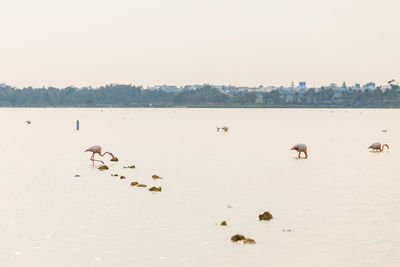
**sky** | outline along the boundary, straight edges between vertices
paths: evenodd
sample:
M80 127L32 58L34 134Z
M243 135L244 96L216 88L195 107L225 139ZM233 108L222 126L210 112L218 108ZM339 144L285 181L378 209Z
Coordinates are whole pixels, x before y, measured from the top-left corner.
M115 83L149 86L165 84L172 85L199 84L229 84L241 86L280 85L288 86L293 82L306 81L308 86L319 86L334 83L341 84L344 80L348 84L374 82L383 84L392 79L400 80L400 1L395 0L244 0L52 0L0 0L0 82L19 87L32 86L40 87L93 86Z

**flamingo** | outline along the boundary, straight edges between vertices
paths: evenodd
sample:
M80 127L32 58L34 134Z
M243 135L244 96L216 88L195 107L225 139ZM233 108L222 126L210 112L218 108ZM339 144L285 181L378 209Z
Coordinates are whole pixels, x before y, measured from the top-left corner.
M307 146L304 144L298 144L294 146L289 150L295 150L299 152L298 157L299 159L300 157L300 155L302 151L305 155L305 158L308 158L307 150Z
M102 163L103 165L104 163L104 162L100 160L95 160L94 157L96 153L100 155L101 156L105 156L103 155L108 154L112 156L113 159L114 157L114 155L113 154L109 152L103 152L105 153L101 154L101 146L96 145L94 146L93 146L85 150L84 152L92 152L92 155L90 159L93 163L94 166L94 161L98 161Z
M385 146L386 146L388 150L389 148L388 144L385 144L381 145L381 143L377 142L372 144L367 148L369 148L373 149L373 151L379 150L377 151L382 152Z

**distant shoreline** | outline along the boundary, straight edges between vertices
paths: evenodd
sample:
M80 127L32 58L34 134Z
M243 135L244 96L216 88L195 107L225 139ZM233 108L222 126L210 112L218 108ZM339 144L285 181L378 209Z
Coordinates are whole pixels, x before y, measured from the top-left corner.
M72 87L61 89L54 88L42 89L35 89L31 88L17 89L10 87L0 87L0 107L63 107L100 108L112 107L117 108L208 108L312 108L385 108L389 109L400 108L400 86L396 83L391 81L387 87L361 90L346 89L346 90L322 87L299 90L280 89L267 92L243 91L229 92L207 85L195 90L190 89L180 92L167 92L160 90L145 90L141 87L137 87L130 85L110 85L96 89L88 88L79 89Z
M31 109L40 108L53 109L64 108L68 109L77 108L87 109L102 108L126 108L133 109L137 108L144 109L196 109L255 109L400 109L400 106L386 107L378 107L380 106L372 107L368 106L364 107L356 107L334 106L264 106L260 105L254 106L248 106L244 105L240 106L234 105L228 105L224 106L220 105L189 105L185 106L131 106L0 106L0 109L13 108L33 108Z

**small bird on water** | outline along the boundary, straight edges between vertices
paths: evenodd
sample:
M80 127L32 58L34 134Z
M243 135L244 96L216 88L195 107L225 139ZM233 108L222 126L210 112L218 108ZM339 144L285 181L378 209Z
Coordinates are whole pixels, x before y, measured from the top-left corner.
M307 146L304 144L298 144L294 146L289 150L297 150L295 151L299 152L298 157L299 159L302 151L305 155L305 158L308 158L307 150Z
M385 144L381 145L381 143L377 142L372 144L368 147L368 149L372 149L374 151L379 150L377 151L382 152L385 146L386 147L387 147L388 150L389 148L388 144Z
M94 166L94 161L98 161L104 164L104 162L100 160L95 160L94 158L95 154L98 154L103 157L106 154L108 154L112 156L112 159L114 159L114 155L113 154L109 152L103 152L105 153L101 154L101 146L95 145L85 150L84 152L92 152L92 155L90 159L93 163Z

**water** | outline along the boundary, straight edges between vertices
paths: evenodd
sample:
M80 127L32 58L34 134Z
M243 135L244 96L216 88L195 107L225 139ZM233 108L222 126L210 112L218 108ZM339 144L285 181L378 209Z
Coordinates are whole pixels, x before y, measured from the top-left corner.
M194 109L0 109L0 150L1 182L0 261L2 266L398 266L400 259L400 179L399 175L400 143L400 110L368 110ZM120 158L119 162L111 163L106 155L104 159L111 170L101 172L91 166L90 154L82 151L97 143ZM288 149L301 141L309 147L309 159L296 159L297 153ZM230 237L237 233L255 239L257 245L238 245L230 242ZM368 152L367 146L376 141L390 144L390 151L379 153ZM130 187L131 181L138 181L149 186L162 186L162 193L152 193L145 188ZM260 222L257 215L269 210L275 218L267 222ZM216 132L216 126L229 126L228 133ZM156 173L165 179L155 181L150 177ZM111 173L127 176L125 180L112 177ZM74 128L77 118L80 122L80 132ZM137 169L123 169L134 163ZM229 226L218 226L225 219Z

